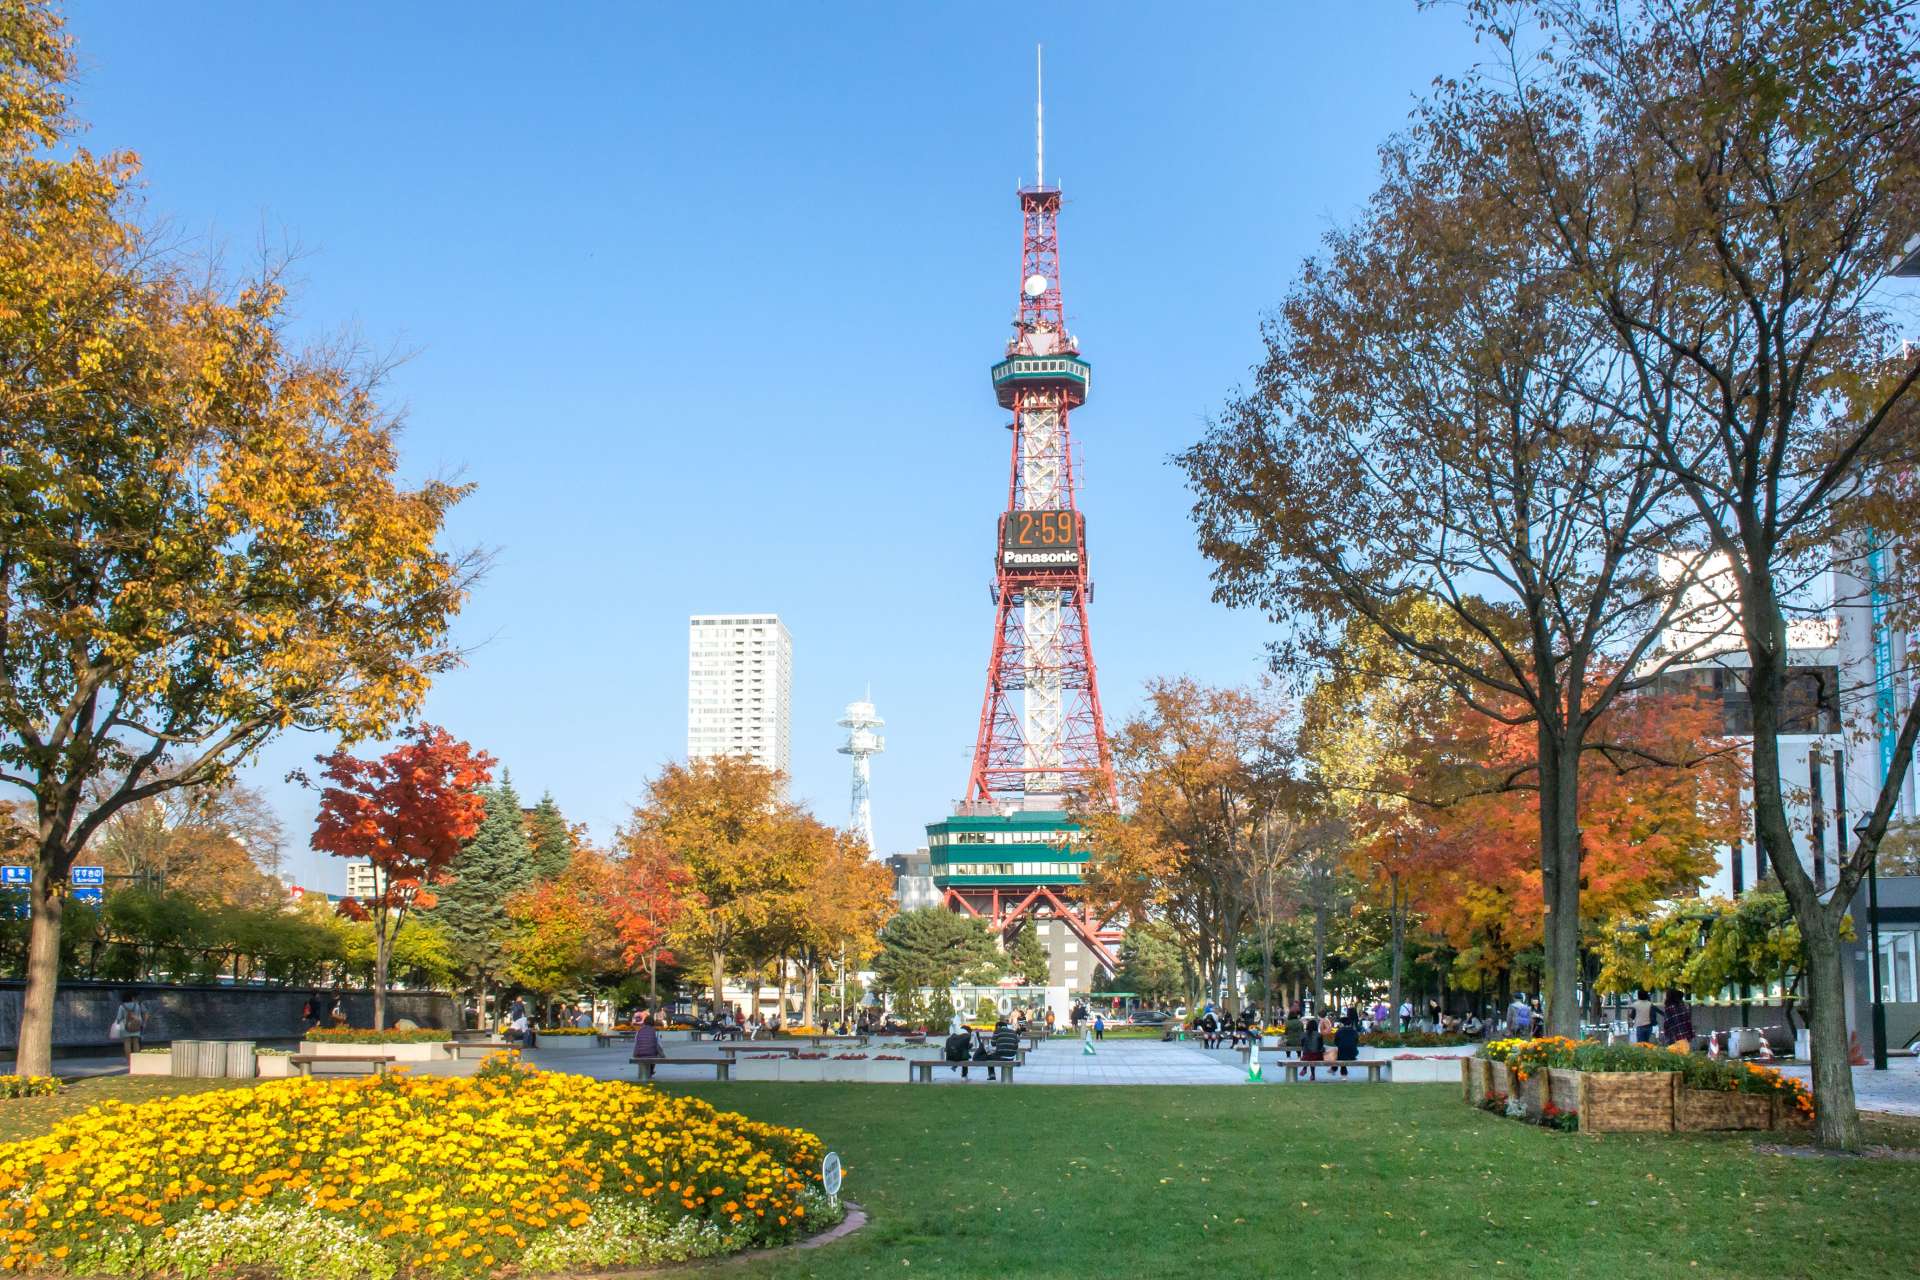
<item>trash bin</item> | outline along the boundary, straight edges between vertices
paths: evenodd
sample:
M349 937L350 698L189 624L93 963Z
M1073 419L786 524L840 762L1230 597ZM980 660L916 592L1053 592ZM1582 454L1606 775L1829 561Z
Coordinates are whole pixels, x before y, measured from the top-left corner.
M251 1079L256 1077L255 1041L228 1041L224 1043L225 1055L223 1075L228 1078Z

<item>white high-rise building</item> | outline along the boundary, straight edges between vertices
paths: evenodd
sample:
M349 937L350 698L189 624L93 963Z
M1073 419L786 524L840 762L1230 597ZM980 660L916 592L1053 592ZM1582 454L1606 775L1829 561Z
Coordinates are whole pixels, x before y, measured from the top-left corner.
M364 902L380 894L382 877L370 859L354 858L345 862L346 884L346 896Z
M688 756L690 760L724 755L743 756L766 768L790 774L792 643L787 629L774 614L694 615L689 623L688 710Z

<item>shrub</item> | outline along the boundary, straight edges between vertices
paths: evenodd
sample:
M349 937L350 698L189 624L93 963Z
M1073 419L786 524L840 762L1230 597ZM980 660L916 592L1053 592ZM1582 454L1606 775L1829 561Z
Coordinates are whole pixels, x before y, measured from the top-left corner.
M0 1098L15 1098L50 1095L60 1091L62 1084L57 1078L10 1075L0 1075Z
M810 1133L754 1122L699 1101L629 1084L533 1070L501 1053L472 1078L389 1076L347 1080L289 1079L249 1089L181 1095L136 1105L109 1103L62 1121L43 1137L0 1145L0 1270L80 1275L194 1276L266 1269L287 1280L327 1280L400 1274L489 1275L524 1267L528 1258L573 1258L594 1238L593 1225L633 1227L635 1234L605 1247L634 1250L635 1261L665 1260L695 1250L781 1243L813 1225L822 1144Z

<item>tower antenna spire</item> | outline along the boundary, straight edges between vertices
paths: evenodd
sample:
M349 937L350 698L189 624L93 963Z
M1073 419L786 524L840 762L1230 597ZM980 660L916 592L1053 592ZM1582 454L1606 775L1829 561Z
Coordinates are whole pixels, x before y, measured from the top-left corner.
M1043 46L1037 42L1036 47L1036 186L1044 186L1044 140L1043 117L1043 71L1042 58Z

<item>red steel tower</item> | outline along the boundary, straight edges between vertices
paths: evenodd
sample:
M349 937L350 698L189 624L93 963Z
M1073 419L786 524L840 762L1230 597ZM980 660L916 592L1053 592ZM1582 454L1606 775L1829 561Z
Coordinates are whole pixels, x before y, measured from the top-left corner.
M966 798L948 821L928 826L934 877L949 909L976 915L1002 934L1031 917L1058 955L1077 956L1081 948L1110 969L1118 934L1078 899L1086 849L1074 847L1080 831L1069 815L1074 797L1114 797L1114 777L1102 714L1087 611L1091 593L1085 522L1078 508L1069 416L1087 397L1091 372L1064 320L1058 236L1061 189L1043 183L1043 151L1034 184L1018 191L1024 232L1013 337L991 375L998 403L1012 414L1007 502L995 536L994 635ZM1056 967L1054 982L1086 981L1069 964Z
M999 405L1012 411L1008 500L997 531L994 638L967 797L968 802L1055 808L1070 794L1112 794L1113 782L1087 614L1091 591L1085 524L1077 505L1069 414L1086 400L1091 373L1065 323L1059 268L1058 220L1062 193L1038 180L1018 192L1023 222L1022 263L1013 337L991 376Z

